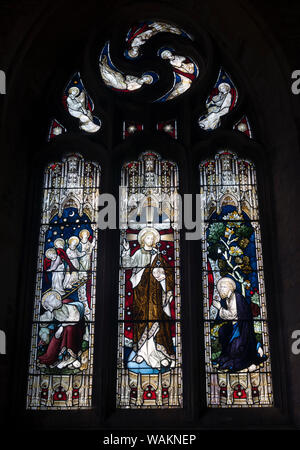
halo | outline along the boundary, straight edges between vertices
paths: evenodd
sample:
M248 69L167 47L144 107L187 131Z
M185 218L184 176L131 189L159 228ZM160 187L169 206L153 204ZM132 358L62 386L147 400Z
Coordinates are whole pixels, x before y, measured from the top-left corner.
M163 47L161 48L160 48L158 52L158 56L160 56L163 60L164 58L162 56L163 53L167 51L171 53L173 57L174 52L175 52L173 48L167 47Z
M90 231L87 229L86 228L82 229L79 233L79 237L82 238L82 236L84 233L88 233L89 237L90 235Z
M227 277L222 277L217 283L217 288L219 291L219 287L220 283L226 281L224 282L230 283L234 291L236 290L236 285L235 281L231 278Z
M78 87L72 86L73 87L69 88L68 93L71 94L72 92L76 92L76 96L77 95L80 93L80 89Z
M71 236L68 241L68 243L71 243L72 241L76 241L78 245L79 243L79 238L76 236Z
M42 296L41 302L44 307L44 304L46 300L49 296L55 296L56 299L60 301L61 301L61 295L55 290L51 290L47 292Z
M45 253L45 255L48 259L48 255L50 254L54 254L52 253L56 254L56 249L53 247L51 247L47 249Z
M141 245L141 240L144 236L144 235L148 233L152 233L154 236L155 240L155 244L157 244L160 240L160 236L159 232L155 229L154 228L146 227L147 228L143 228L138 234L137 239L140 245Z
M226 82L223 82L218 85L218 90L220 87L220 86L224 87L222 86L226 87L227 91L228 92L229 92L231 88L230 84Z
M55 238L54 245L56 248L57 243L61 242L64 247L65 242L64 239L60 238L57 238L56 240Z

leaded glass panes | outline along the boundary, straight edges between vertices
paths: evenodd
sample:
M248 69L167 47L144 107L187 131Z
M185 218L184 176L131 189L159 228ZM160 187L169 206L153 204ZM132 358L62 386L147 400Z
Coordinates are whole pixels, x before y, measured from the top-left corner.
M142 154L138 161L126 163L122 169L121 180L121 212L122 226L120 237L119 311L118 316L119 331L117 389L117 406L123 408L169 408L182 406L181 342L179 235L176 196L178 189L178 168L174 162L162 160L159 154L149 151Z
M211 131L217 128L221 125L221 118L229 113L236 105L238 98L238 91L230 76L221 68L218 75L217 80L211 92L206 101L206 113L200 116L198 120L198 124L200 128L206 131Z
M174 79L172 88L165 94L161 97L154 101L158 102L162 102L169 101L181 95L185 92L190 89L194 81L198 78L199 74L199 70L198 66L193 59L186 55L180 55L176 53L174 49L168 47L164 47L159 50L158 54L162 60L166 61L172 68L173 74Z
M261 240L257 194L256 172L254 165L251 161L239 158L235 153L225 150L217 153L214 159L206 160L200 164L200 191L203 197L204 213L204 224L202 240L202 273L203 287L207 399L208 407L236 407L273 406L270 355Z
M155 52L153 56L162 59L173 73L173 81L169 89L153 101L156 102L166 102L178 97L190 89L200 73L198 64L187 54L178 54L175 48L163 46ZM110 50L110 41L107 41L101 51L99 59L99 68L101 77L105 85L112 89L121 93L131 93L139 90L146 85L153 85L160 80L160 75L152 69L136 74L121 71L114 63ZM142 47L148 40L160 33L168 33L175 34L190 41L192 38L186 33L173 25L161 22L148 21L131 27L127 34L124 56L131 61L138 60L142 55ZM157 66L154 62L153 67Z
M137 122L133 121L124 121L123 124L123 139L125 139L129 137L138 132L139 132L143 131L144 127L144 124L142 123Z
M29 369L27 404L27 409L74 409L91 407L94 341L97 238L97 216L100 179L100 166L96 163L86 160L79 154L68 154L60 161L49 164L45 170L37 269Z
M151 71L146 72L142 73L138 76L136 76L124 73L117 68L113 62L110 53L110 44L108 41L103 48L100 55L99 60L99 66L101 77L106 86L111 88L116 91L123 92L133 92L139 90L144 85L150 85L157 82L158 78L159 78L157 74Z
M88 133L94 133L98 132L101 127L101 122L99 118L93 115L94 104L91 98L87 92L85 88L79 72L76 72L73 76L67 85L64 91L63 100L63 104L65 108L72 117L76 118L79 122L79 129Z
M233 129L237 130L245 134L250 138L252 138L252 130L248 119L247 116L243 116L239 121L234 124Z
M49 129L48 136L48 141L59 135L66 133L67 130L66 129L60 122L55 119L54 118L51 122Z
M126 41L127 47L124 54L128 59L134 59L140 56L143 45L152 37L160 33L168 33L175 34L181 36L191 38L184 31L173 25L167 23L154 21L147 21L136 25L132 26L128 32L126 37Z
M170 136L175 139L177 139L177 121L175 120L170 120L166 121L162 121L157 123L156 127L158 131L162 131L166 133Z
M149 150L141 154L138 160L125 163L121 171L118 332L117 379L117 407L130 409L181 408L183 399L182 392L181 304L180 285L180 203L178 193L178 168L175 162L163 159L158 153ZM269 406L273 405L269 343L255 168L252 162L238 157L235 153L226 150L217 152L215 158L204 161L199 165L204 222L202 238L202 261L207 399L209 407L228 407ZM68 154L61 160L48 165L45 174L30 360L27 402L27 409L76 409L91 407L94 341L97 237L97 214L101 167L77 154ZM118 55L111 55L111 40L103 41L99 57L100 77L105 86L116 93L121 114L123 100L139 98L135 108L150 102L158 104L140 116L126 111L122 119L122 137L142 140L144 135L151 132L177 139L178 129L185 133L174 110L160 115L158 103L176 100L184 93L187 101L182 111L187 112L191 87L206 97L206 103L198 118L199 133L213 132L222 125L222 117L230 113L237 105L239 94L231 76L221 67L208 93L201 92L201 78L207 69L190 35L174 25L150 20L133 25L123 37L123 65ZM65 112L76 120L80 130L85 133L97 133L103 124L94 113L94 104L83 83L80 73L76 72L64 89L63 100ZM251 139L252 132L247 115L242 114L224 122L232 135L242 132ZM48 141L68 130L54 118L48 133ZM141 65L146 55L148 63Z

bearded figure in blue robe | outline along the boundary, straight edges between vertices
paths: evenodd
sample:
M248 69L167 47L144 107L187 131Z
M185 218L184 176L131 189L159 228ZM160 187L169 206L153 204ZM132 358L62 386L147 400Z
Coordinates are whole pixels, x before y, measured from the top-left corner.
M222 302L214 300L213 304L218 310L218 320L222 321L219 331L219 341L221 345L221 355L213 362L219 370L227 370L235 372L245 369L252 371L256 369L259 364L263 363L266 359L266 355L264 355L262 346L256 339L254 328L253 317L250 303L248 303L244 296L237 292L234 280L228 277L223 277L218 281L217 288Z

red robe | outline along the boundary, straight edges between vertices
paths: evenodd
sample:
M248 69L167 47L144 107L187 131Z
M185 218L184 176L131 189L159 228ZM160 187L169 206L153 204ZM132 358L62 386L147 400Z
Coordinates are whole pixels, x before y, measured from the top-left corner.
M82 343L82 339L84 334L85 328L83 318L79 322L74 325L69 325L65 326L61 335L59 338L55 338L55 334L52 338L45 353L38 357L40 363L48 366L53 364L57 361L59 356L63 354L67 350L73 357L77 357L78 353L81 349ZM66 299L62 301L64 304L69 303L74 303L74 300Z

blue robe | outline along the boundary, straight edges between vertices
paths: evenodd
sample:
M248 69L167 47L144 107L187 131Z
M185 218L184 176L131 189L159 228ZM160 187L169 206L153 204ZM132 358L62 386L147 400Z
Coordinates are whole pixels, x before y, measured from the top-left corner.
M258 354L257 349L260 344L257 343L254 331L254 326L251 306L242 295L236 292L235 295L236 299L237 313L238 318L235 324L231 321L227 321L222 324L219 330L219 341L222 348L220 356L213 362L219 364L219 369L226 369L232 371L239 371L248 367L252 364L258 365L266 359L265 355L262 357Z

